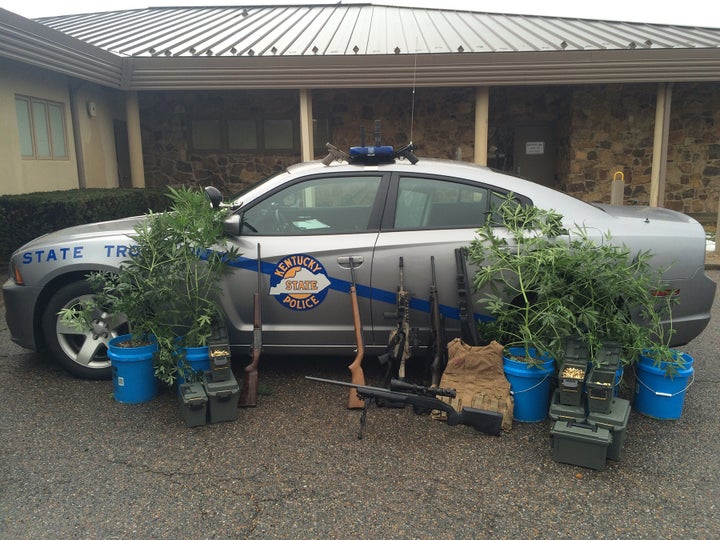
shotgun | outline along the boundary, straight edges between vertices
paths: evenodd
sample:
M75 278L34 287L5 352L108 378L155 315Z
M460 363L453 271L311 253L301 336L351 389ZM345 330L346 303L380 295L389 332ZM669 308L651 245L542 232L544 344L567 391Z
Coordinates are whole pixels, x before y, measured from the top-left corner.
M500 432L502 420L502 413L467 407L458 412L448 403L435 396L453 396L455 390L447 389L421 387L398 381L393 381L393 385L410 391L403 392L327 379L306 376L306 380L351 387L366 405L372 402L378 399L410 405L419 410L440 410L446 413L448 425L455 426L459 424L468 425L483 433L498 436ZM360 420L362 424L357 438L361 439L365 421L366 406Z
M258 383L258 368L262 347L261 293L262 280L260 243L257 244L257 269L258 283L257 290L253 295L253 341L251 351L252 359L250 364L245 367L245 378L242 390L239 397L238 406L243 407L252 407L257 405Z
M432 279L430 291L430 309L432 340L433 359L431 363L431 387L439 387L441 377L447 363L447 355L446 342L444 330L444 322L440 313L439 304L434 256L431 256L431 271Z
M354 269L354 262L353 257L349 257L351 279L350 294L356 345L356 355L354 360L348 367L351 373L351 381L354 386L365 384L365 379L362 367L362 362L364 355L364 343L362 331L362 325L360 317ZM364 408L363 400L359 397L355 387L350 390L348 401L348 409L357 409Z

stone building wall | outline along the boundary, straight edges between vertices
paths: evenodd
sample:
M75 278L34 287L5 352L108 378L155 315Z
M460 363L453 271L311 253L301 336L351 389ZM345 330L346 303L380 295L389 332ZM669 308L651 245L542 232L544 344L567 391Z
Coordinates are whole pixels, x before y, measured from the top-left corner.
M611 182L615 171L622 171L625 179L625 204L649 204L657 87L653 84L638 85L605 85L574 87L570 114L567 159L560 161L560 167L566 167L564 190L587 201L609 202ZM720 186L720 84L675 84L672 89L672 97L664 206L693 215L707 224L716 221Z
M657 85L652 84L537 87L506 87L490 89L489 165L513 172L513 131L519 125L550 124L556 139L556 187L586 201L609 202L612 174L620 170L625 176L625 204L648 204L649 198ZM151 92L141 94L141 117L147 185L186 184L202 186L211 184L228 193L247 187L268 175L300 160L299 144L295 151L275 154L198 152L191 149L188 122L193 116L270 114L299 118L299 92L287 91L177 92ZM341 148L360 144L360 128L364 128L366 145L374 142L374 120L380 120L382 143L399 147L412 140L419 156L474 160L475 88L423 88L409 89L317 90L313 92L313 116L328 122L330 142ZM665 206L715 222L720 186L720 84L678 84L673 87ZM324 157L324 141L316 140L316 158Z

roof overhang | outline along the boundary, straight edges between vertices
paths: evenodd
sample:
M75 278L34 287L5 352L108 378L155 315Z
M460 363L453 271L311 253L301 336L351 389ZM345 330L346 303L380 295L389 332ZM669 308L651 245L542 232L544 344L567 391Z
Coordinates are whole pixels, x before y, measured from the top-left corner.
M419 87L589 84L606 83L641 82L720 81L720 50L683 49L677 50L591 51L502 53L471 53L420 55L386 55L259 58L124 58L127 78L123 80L123 87L132 90L230 89L342 88L409 87L414 84Z
M625 50L490 52L476 53L332 55L196 57L122 57L0 8L0 56L113 88L128 90L198 90L330 88L417 87L543 85L655 82L697 82L720 81L720 48L629 49Z
M3 9L0 9L0 56L41 68L94 82L103 85L116 88L121 87L122 59L113 54Z

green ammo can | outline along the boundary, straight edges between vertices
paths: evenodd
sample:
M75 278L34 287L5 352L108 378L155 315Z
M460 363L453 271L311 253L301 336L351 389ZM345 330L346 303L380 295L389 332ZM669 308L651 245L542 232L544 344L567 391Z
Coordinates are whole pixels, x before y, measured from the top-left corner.
M554 422L551 432L553 439L553 459L558 462L570 464L598 470L604 470L606 465L607 452L612 440L611 434L608 429L570 420L559 420Z
M209 417L210 423L236 420L238 416L238 405L240 389L238 384L231 370L228 378L223 380L218 381L214 380L212 372L207 372L203 374L203 385L208 398ZM223 373L223 378L227 375Z
M193 427L205 425L207 420L207 409L208 399L202 383L195 383L184 383L180 385L178 394L180 402L181 412L185 422L186 427Z
M589 412L587 419L588 424L608 429L611 433L612 437L612 442L608 450L608 459L615 461L620 460L625 438L631 406L629 401L621 398L615 398L612 409L609 413Z

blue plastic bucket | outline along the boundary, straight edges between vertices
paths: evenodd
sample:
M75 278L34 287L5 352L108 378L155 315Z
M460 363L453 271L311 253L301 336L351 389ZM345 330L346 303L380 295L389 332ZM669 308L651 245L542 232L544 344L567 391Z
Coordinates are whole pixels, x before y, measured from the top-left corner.
M653 358L641 355L636 365L636 392L633 407L642 414L656 419L671 420L680 418L685 400L686 391L694 379L693 359L689 354L679 352L678 355L682 357L684 364L682 369L677 369L670 377L666 371L667 363L663 363L658 367L654 366Z
M130 404L141 403L148 401L155 397L158 392L157 380L154 375L153 357L157 347L156 343L135 347L124 347L119 344L130 339L131 335L123 335L112 339L108 345L108 356L111 361L114 397L118 402Z
M514 402L514 419L521 422L539 422L545 419L548 414L551 395L551 379L554 372L554 359L542 356L538 365L534 365L523 361L518 361L506 356L503 359L503 366L506 377L510 383ZM525 349L521 347L512 347L508 349L510 357L525 357ZM530 349L530 353L533 358L537 357L536 351Z
M621 364L616 371L615 377L614 381L613 392L614 397L618 397L619 395L620 386L622 382L624 374L624 366Z
M196 381L201 380L201 373L210 370L209 347L207 346L203 346L201 347L187 347L183 348L184 354L184 358L180 361L184 363L184 367L189 368L195 374L197 374ZM178 386L186 381L185 380L183 366L179 366L180 368L178 372Z

